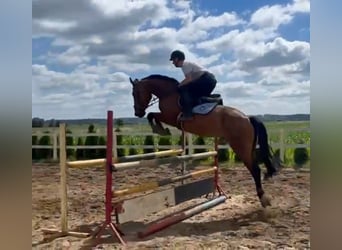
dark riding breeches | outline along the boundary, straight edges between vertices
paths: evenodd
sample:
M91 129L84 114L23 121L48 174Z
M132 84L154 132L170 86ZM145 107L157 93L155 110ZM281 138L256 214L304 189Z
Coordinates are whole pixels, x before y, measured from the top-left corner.
M204 73L201 77L195 80L190 82L187 84L180 87L179 88L180 92L186 91L195 99L197 99L203 96L209 96L216 86L217 81L216 80L213 74L209 73Z
M213 74L209 73L204 73L201 77L195 80L190 82L187 84L179 87L179 92L181 96L181 101L186 107L189 103L192 107L198 99L203 96L209 96L216 86L217 81L216 80Z

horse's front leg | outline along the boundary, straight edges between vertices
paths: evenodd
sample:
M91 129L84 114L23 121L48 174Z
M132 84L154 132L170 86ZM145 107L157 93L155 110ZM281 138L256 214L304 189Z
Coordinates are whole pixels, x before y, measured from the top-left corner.
M163 121L163 117L161 113L150 112L147 116L148 121L152 129L153 133L156 133L162 135L169 135L171 134L168 128L165 129L162 124L161 121Z
M158 127L156 123L155 122L154 114L156 113L150 112L149 114L148 112L147 119L148 121L153 133L158 133Z

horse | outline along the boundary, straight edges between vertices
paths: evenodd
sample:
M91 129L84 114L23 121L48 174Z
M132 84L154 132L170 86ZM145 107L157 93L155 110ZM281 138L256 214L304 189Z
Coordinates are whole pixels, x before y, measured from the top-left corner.
M159 99L159 108L160 112L152 112L148 113L147 118L153 132L164 135L170 132L163 127L162 123L175 127L180 128L187 132L201 136L216 137L223 138L230 146L235 153L248 169L254 180L257 195L263 208L271 205L270 198L266 195L262 185L259 163L263 162L266 167L265 180L276 174L278 170L272 163L272 156L268 142L268 136L264 123L254 116L248 116L238 109L228 106L223 105L223 103L215 103L211 111L206 114L194 113L192 119L180 122L179 119L181 113L180 98L178 91L179 82L175 79L164 75L150 75L140 80L129 78L132 85L132 93L134 101L134 108L135 116L141 118L145 116L146 110L150 105L153 96ZM261 162L258 161L256 150L257 142L259 145L259 155Z

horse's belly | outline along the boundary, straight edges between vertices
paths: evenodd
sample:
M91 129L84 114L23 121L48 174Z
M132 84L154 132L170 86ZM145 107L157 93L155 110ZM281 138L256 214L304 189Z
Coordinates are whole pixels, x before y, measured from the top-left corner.
M236 110L221 106L219 106L212 112L207 115L195 115L193 120L185 123L184 125L184 129L189 132L195 134L203 136L216 136L220 137L222 136L226 137L231 131L239 132L240 130L245 131L246 127L250 127L249 120L247 116Z
M199 116L197 115L192 121L186 122L185 121L184 127L185 131L195 134L203 136L221 136L222 134L223 127L222 126L222 122L218 119L217 115L216 117L211 115L203 116Z

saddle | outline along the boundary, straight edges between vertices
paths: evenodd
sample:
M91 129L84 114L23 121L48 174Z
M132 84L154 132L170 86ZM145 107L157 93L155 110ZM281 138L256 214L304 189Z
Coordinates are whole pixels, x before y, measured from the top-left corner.
M212 111L218 105L223 105L223 100L220 94L212 94L208 96L203 96L199 98L197 99L199 100L193 100L192 111L193 114L206 115ZM180 113L177 118L177 128L182 129L183 129L183 123L179 121L179 117L180 119L182 113ZM183 99L179 98L179 105L183 106L182 105L182 100Z
M192 109L192 113L194 114L198 114L205 115L209 113L218 105L223 105L223 100L220 94L212 94L208 96L203 96L201 97L197 100L195 100L195 103Z
M223 99L222 99L220 94L212 94L209 96L204 96L199 98L198 102L200 102L197 104L210 103L217 103L219 105L223 105Z

